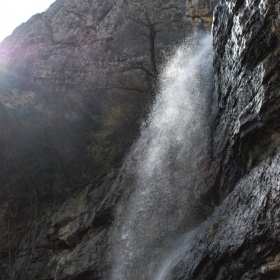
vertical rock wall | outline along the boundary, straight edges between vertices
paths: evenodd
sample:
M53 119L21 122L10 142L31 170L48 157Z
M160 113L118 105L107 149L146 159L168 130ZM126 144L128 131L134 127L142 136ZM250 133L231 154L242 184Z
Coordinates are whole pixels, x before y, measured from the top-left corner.
M219 194L223 197L231 190L239 179L265 158L270 157L272 152L277 145L278 117L279 102L278 97L279 84L277 80L279 73L278 62L279 34L278 25L279 9L277 1L229 1L221 4L216 8L213 33L215 53L214 61L217 104L217 116L214 131L214 141L213 146L215 159L219 162L219 173L217 185L220 189Z
M191 234L187 242L180 245L186 252L175 259L169 270L169 279L232 279L236 280L251 279L280 279L279 264L280 240L279 221L280 151L279 147L280 139L279 129L280 111L280 53L279 20L280 14L279 1L222 0L215 9L213 26L214 46L215 95L213 101L213 112L216 117L213 134L213 160L211 169L213 181L209 183L208 194L217 205L213 214L197 228L195 234Z
M118 1L100 0L56 0L46 12L35 15L28 21L20 26L0 44L0 152L9 160L1 160L0 195L0 274L3 278L26 279L108 279L110 264L103 261L104 253L108 251L108 230L113 218L114 206L119 195L115 181L121 161L137 133L142 110L148 101L138 92L116 90L121 67L145 61L149 46L139 33L139 27L131 29L132 22L122 16L116 5ZM208 1L187 2L183 0L163 1L162 5L169 26L157 34L156 47L160 53L169 52L186 36L211 19L212 4ZM94 164L88 168L88 153L90 149ZM143 83L143 77L137 73L136 82ZM104 175L110 170L108 176Z

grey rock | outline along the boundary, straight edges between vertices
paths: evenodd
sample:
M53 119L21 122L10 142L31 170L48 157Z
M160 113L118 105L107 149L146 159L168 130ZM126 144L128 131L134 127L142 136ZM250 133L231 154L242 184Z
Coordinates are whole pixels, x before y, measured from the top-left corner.
M267 258L276 254L280 250L277 245L279 233L278 224L278 218L279 214L277 194L279 191L279 162L280 158L279 153L269 162L263 162L256 167L236 185L235 189L231 193L221 204L215 211L212 216L197 229L195 234L189 242L191 248L182 256L175 261L170 272L170 277L165 279L247 279L246 275L250 274L250 279L258 279L261 275L261 266L267 263ZM182 248L189 244L181 244Z
M118 125L125 124L127 131L121 135L111 134L125 145L117 146L117 157L103 168L98 166L85 172L82 164L85 160L84 155L87 148L88 130L95 132L107 121L106 117L116 105L130 100L127 93L124 98L105 88L118 78L119 72L115 71L120 65L138 62L143 59L149 47L133 34L134 30L129 29L130 23L121 16L115 4L108 0L103 1L57 0L45 13L35 15L27 22L18 27L0 46L0 124L1 132L14 132L5 139L19 138L20 142L9 142L8 151L13 151L17 157L8 160L14 161L13 170L13 177L23 174L11 187L11 194L23 200L22 205L17 205L17 220L11 218L12 206L1 195L0 223L1 227L0 238L0 273L4 278L25 279L108 279L112 263L105 257L105 253L110 256L111 245L109 240L110 228L114 215L115 206L123 194L119 187L122 178L118 168L127 150L137 135L137 128L131 129L139 123L138 105L143 103L141 95L136 95L134 104L123 107L130 109L116 126L110 124L114 133L120 133ZM198 28L197 23L203 23L208 20L202 18L212 11L212 5L204 5L202 1L196 1L192 6L196 12L189 17L189 11L184 1L162 1L166 8L166 17L171 19L172 25L159 34L157 44L158 50L168 52L190 32ZM19 221L11 230L7 222L7 216L13 221ZM105 153L106 142L99 153ZM108 142L112 147L117 143Z
M279 3L275 1L267 1L263 2L230 0L220 2L215 9L213 27L215 57L214 58L215 92L213 108L216 118L213 129L213 163L210 171L212 178L209 182L209 189L205 192L217 206L213 214L192 233L187 234L186 241L181 243L180 250L185 252L174 258L167 272L166 279L277 279L280 275L279 268L276 261L279 251L279 203L278 199L279 187L279 91L280 87L279 78Z
M217 7L215 11L213 30L215 55L214 61L215 81L215 93L217 97L216 107L216 122L214 126L213 145L213 157L217 164L214 169L218 173L215 187L220 198L224 198L231 190L239 179L265 158L271 155L277 136L278 89L277 77L278 73L278 57L279 37L274 27L277 17L276 4L271 2L261 4L253 3L247 4L243 1L233 1L226 3L222 1Z
M101 186L95 187L91 184L86 187L79 193L67 199L62 203L54 206L48 210L46 215L41 216L40 219L33 221L33 225L36 224L37 231L34 246L30 244L29 233L21 240L15 262L11 269L15 274L17 280L27 267L26 276L29 279L45 276L46 277L58 279L75 279L75 277L90 277L101 277L104 270L103 258L107 242L107 232L113 218L113 210L111 202L110 190L114 182L111 176L111 174L117 171L113 170ZM28 266L28 260L33 260ZM30 253L30 246L32 251L34 253Z

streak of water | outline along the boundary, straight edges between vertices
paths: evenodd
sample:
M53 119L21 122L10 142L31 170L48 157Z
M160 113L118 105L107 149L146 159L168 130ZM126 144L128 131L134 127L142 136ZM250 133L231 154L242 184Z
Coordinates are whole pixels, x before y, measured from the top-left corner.
M171 268L172 270L173 265L177 263L188 249L189 249L191 240L196 233L196 230L194 230L190 232L181 240L179 240L178 244L175 249L171 250L171 252L164 261L161 265L159 269L156 273L154 279L155 280L168 280L170 275L169 276Z
M114 239L119 241L114 247L114 265L111 279L116 280L128 280L153 279L154 272L158 269L160 261L166 257L175 239L182 235L192 224L194 214L194 190L204 183L210 135L210 92L212 88L212 43L210 35L200 39L195 35L179 48L174 56L166 66L161 76L161 86L154 106L147 122L143 127L140 138L135 144L128 158L123 173L122 188L124 192L118 207L114 224Z

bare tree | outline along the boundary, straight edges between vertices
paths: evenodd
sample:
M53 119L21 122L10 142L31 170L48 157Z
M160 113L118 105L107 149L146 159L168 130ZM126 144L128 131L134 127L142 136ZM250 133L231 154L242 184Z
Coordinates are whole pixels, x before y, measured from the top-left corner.
M149 90L153 95L159 73L159 66L161 62L159 54L159 42L157 42L157 35L168 25L172 24L171 18L168 14L170 11L170 6L165 5L164 1L154 0L156 1L144 0L139 1L135 0L121 0L119 1L113 0L115 4L124 18L130 20L130 28L137 33L133 35L136 37L143 38L143 42L148 46L148 51L140 60L136 58L134 62L129 61L127 64L123 65L119 68L119 71L124 74L131 71L138 71L144 74L148 83ZM134 89L134 87L130 85L124 85L123 81L120 87L125 90L128 89ZM131 56L131 54L123 54L120 56ZM178 9L174 5L171 9ZM140 91L137 87L135 90Z

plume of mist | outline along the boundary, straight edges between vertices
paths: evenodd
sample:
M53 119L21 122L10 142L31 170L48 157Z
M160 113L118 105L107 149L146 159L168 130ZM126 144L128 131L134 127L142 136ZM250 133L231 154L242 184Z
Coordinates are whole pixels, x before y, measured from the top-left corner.
M210 105L212 85L212 41L210 36L195 34L179 47L174 56L168 61L161 74L160 83L157 97L148 119L143 125L141 135L128 156L123 171L123 178L122 182L123 196L118 205L113 229L114 246L114 263L110 279L119 280L153 279L153 274L158 268L158 262L167 255L175 239L182 235L192 224L193 211L194 191L203 181L205 177L201 164L207 156L210 143Z

